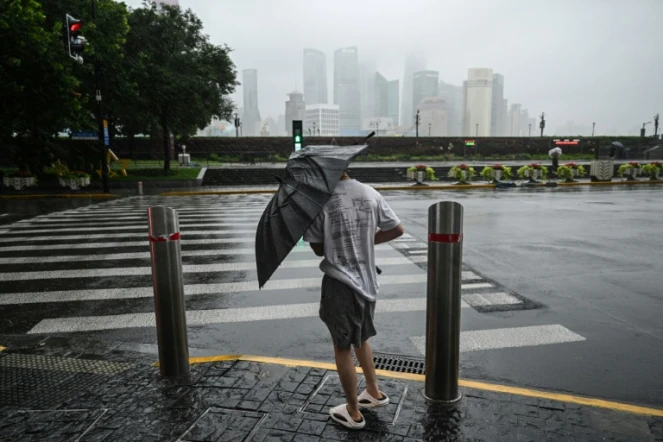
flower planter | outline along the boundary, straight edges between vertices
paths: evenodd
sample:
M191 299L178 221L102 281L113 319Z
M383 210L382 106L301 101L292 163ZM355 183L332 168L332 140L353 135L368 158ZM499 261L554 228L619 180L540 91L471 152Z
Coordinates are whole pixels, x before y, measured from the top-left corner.
M540 178L542 177L542 171L538 169L531 169L533 170L528 170L526 173L526 177L528 177L530 183L538 183Z
M494 173L494 177L493 182L499 182L501 179L503 175L503 171L501 170L495 170Z
M426 175L425 171L416 171L416 177L415 177L417 182L422 182L426 179Z
M90 185L90 177L80 177L78 178L59 178L59 182L62 187L68 187L73 190L76 190Z
M624 177L626 181L635 181L637 176L640 174L640 168L627 168L623 173L623 177Z
M26 187L31 187L36 185L36 178L32 177L3 177L3 184L7 187L12 187L16 190L20 190Z
M413 180L417 177L415 176L417 172L418 171L412 171L408 170L407 173L407 179L409 180Z

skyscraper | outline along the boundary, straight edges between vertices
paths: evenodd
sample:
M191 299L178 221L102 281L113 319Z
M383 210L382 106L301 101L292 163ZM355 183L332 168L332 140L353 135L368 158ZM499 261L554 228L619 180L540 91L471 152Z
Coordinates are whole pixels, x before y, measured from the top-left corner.
M520 124L521 112L521 104L515 103L510 106L509 115L509 131L508 135L512 137L520 136L521 122Z
M305 135L314 136L340 136L340 126L339 108L337 105L323 104L317 104L315 105L307 105L305 112L304 129Z
M375 104L376 82L375 84L377 70L374 62L373 61L359 63L360 83L359 87L360 91L360 98L361 116L362 120L366 118L371 118L377 116L375 108Z
M439 97L430 97L422 100L419 106L420 114L420 121L419 134L426 136L448 136L448 115L447 106L443 99Z
M492 93L493 73L491 68L470 68L468 71L468 80L464 83L465 87L465 119L464 117L465 125L464 134L475 136L491 136L491 130Z
M530 120L528 111L527 109L523 109L521 110L520 121L520 136L528 136L529 134L529 120ZM534 132L535 134L536 132L536 127L533 128Z
M383 117L388 116L389 108L389 83L385 77L378 72L376 72L374 76L374 95L373 116L378 117Z
M463 113L464 109L463 96L463 87L452 85L440 80L438 95L446 102L448 115L448 136L463 136Z
M334 104L339 105L340 119L340 127L341 135L345 135L354 136L359 134L361 122L360 115L359 68L358 63L358 51L356 47L349 47L336 50L334 54Z
M491 136L504 136L503 130L505 117L503 113L504 105L503 101L504 99L504 79L503 75L495 73L493 76L492 92L491 111Z
M243 71L243 80L242 84L244 109L242 117L242 131L244 136L259 136L261 119L258 107L258 92L257 69L247 69Z
M399 98L400 94L399 85L399 80L393 80L388 82L387 112L387 116L392 119L395 126L399 126Z
M328 104L327 79L326 57L324 53L318 50L308 48L304 50L303 68L304 90L304 99L307 104Z
M424 58L414 54L410 54L406 60L405 67L401 104L401 126L407 129L412 128L416 111L412 102L413 96L413 76L415 72L425 70L426 68L426 63Z
M412 100L413 110L415 114L424 98L428 98L437 97L439 90L439 73L436 71L425 70L416 72L413 75L413 83Z
M292 120L299 120L303 121L305 117L306 104L304 100L304 95L300 92L294 91L288 94L289 100L285 102L286 111L285 109L286 121L286 131L288 135L292 135Z

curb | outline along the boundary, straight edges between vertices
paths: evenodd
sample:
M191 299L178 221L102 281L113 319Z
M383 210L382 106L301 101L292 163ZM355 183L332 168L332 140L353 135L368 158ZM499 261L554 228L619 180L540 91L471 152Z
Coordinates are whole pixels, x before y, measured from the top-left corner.
M459 379L459 386L485 391L544 399L618 411L641 415L663 417L663 409L652 408L596 398L518 387L490 383L478 381ZM190 364L199 364L226 361L242 361L285 366L290 367L305 367L336 371L336 364L325 362L256 356L237 354L224 355L203 357L194 357L189 359ZM382 370L375 370L378 376L423 382L426 376L417 374ZM361 367L357 367L357 372L362 373ZM159 366L157 361L153 366Z
M496 184L481 184L461 185L453 184L451 185L441 185L419 186L414 185L392 186L375 186L374 189L378 191L409 190L459 190L482 189L496 189ZM229 195L252 194L272 194L276 193L276 189L248 189L246 190L240 190L198 191L174 191L161 193L160 196L184 196L207 195ZM650 185L663 184L663 180L641 180L637 181L626 181L586 182L582 181L578 182L555 182L555 185L560 187L573 186L608 186L631 185ZM544 182L520 187L550 187Z
M74 199L78 198L101 199L109 199L118 197L117 195L111 194L26 194L24 195L0 195L0 199L22 199L45 198L65 198Z

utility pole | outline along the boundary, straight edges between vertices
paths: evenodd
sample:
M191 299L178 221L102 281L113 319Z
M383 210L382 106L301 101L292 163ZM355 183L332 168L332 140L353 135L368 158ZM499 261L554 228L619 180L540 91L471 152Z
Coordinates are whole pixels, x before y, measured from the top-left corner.
M107 160L109 145L109 133L108 122L105 113L101 87L102 79L102 67L98 55L95 53L94 71L95 69L95 95L98 108L98 128L99 138L102 148L102 159L101 164L103 193L110 193L110 186ZM97 24L96 15L96 0L92 0L92 18L95 25Z
M416 136L416 137L418 141L419 133L419 121L420 123L419 116L419 110L417 110L417 112L415 116L415 120Z
M656 138L658 137L659 119L659 114L657 113L654 117L654 138Z
M594 137L595 133L595 122L593 122L592 129L592 137Z
M646 131L645 126L652 123L652 121L647 122L643 123L641 130L641 134L640 135L641 137L645 137Z
M237 112L234 115L234 123L236 130L236 138L240 137L239 136L239 129L241 125L241 122Z
M475 137L478 137L478 134L479 124L477 123L476 122Z
M429 121L428 126L428 135L430 138L431 134L431 124Z
M528 136L531 137L531 123L528 124L529 127Z

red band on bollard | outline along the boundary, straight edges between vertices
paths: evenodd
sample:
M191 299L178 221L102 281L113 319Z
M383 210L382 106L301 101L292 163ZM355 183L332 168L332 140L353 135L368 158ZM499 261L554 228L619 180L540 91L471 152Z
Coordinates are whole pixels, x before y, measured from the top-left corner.
M429 233L428 238L429 242L442 243L458 243L462 242L463 234L445 234Z
M169 235L165 235L155 236L149 235L149 241L152 242L160 242L177 241L181 239L180 234L181 233L177 232Z

